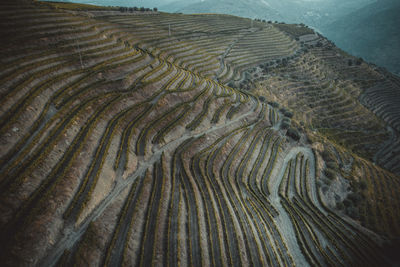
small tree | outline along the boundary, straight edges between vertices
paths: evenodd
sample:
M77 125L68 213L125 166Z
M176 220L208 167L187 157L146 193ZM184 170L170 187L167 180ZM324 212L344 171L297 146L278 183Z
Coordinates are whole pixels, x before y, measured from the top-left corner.
M349 207L352 206L352 202L350 200L346 199L342 201L344 202L343 203L345 207Z
M159 8L155 7L154 6L153 11L157 12L159 10L157 9Z
M287 135L296 141L298 141L300 138L300 134L297 129L292 128L288 129L287 134Z
M352 207L348 207L346 210L346 212L351 218L355 219L359 219L359 211L356 207L350 206Z
M145 11L145 8L144 7L140 7L140 11L143 12Z
M362 198L360 194L358 193L352 193L350 194L346 197L350 200L356 205L360 202Z
M349 59L348 62L348 66L352 66L353 63L351 59Z
M335 173L330 169L325 169L324 172L325 176L330 180L334 180L335 176Z
M345 209L344 208L344 204L341 202L337 202L336 205L336 209L341 210Z
M283 106L280 110L284 115L285 117L292 118L293 116L293 112L290 111L284 107Z
M326 165L327 168L332 170L336 170L337 171L338 169L336 163L333 161L329 161L331 162L327 162Z
M268 105L269 103L272 107L277 108L279 107L279 103L275 102L268 102Z
M289 118L292 118L293 116L293 112L289 111L287 111L284 115Z
M365 181L361 181L360 183L359 181L359 186L362 191L367 189L367 183Z
M281 125L281 129L285 129L284 130L289 128L290 126L290 122L284 121L282 121L280 127Z

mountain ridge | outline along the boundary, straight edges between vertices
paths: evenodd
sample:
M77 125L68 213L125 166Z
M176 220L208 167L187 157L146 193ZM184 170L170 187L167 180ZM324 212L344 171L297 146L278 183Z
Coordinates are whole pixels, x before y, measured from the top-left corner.
M400 4L395 1L384 1L369 5L356 12L344 17L343 18L323 27L323 31L333 39L337 39L340 46L351 53L362 57L381 66L385 66L398 75L400 74L399 57L396 51L400 44L397 26L400 22L397 15L400 9Z

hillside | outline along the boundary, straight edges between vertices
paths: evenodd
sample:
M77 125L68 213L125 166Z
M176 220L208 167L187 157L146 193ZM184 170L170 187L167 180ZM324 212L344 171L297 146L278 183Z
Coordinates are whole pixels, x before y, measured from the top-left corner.
M334 21L325 25L321 28L324 33L337 43L338 46L356 56L361 56L369 61L385 67L400 76L400 56L399 52L400 42L399 28L400 22L400 18L398 15L400 11L400 2L392 0L382 0L366 6L359 10L345 16L339 17Z
M399 31L400 20L398 15L400 11L400 3L396 0L381 0L377 1L371 0L326 0L322 1L266 0L195 0L191 1L176 1L160 6L160 10L171 12L182 12L187 14L196 13L222 13L251 18L257 18L269 21L283 21L287 23L303 23L321 32L328 38L336 43L338 47L354 55L383 67L394 73L400 74L400 55L398 51L400 46Z
M208 14L190 15L146 11L121 12L117 9L85 5L8 0L0 2L0 193L0 258L3 266L232 266L384 266L398 262L398 240L400 236L400 78L345 53L323 37L300 25L265 23L229 15Z
M152 1L130 0L70 0L68 1L105 6L143 6L151 8L156 7L161 11L173 13L195 14L202 13L227 14L255 19L256 18L268 21L275 21L289 23L298 23L305 24L321 33L326 37L335 42L337 46L355 56L361 57L370 62L386 68L393 73L400 74L399 60L400 56L399 52L400 41L399 22L400 3L396 0L282 0L177 0L156 0Z

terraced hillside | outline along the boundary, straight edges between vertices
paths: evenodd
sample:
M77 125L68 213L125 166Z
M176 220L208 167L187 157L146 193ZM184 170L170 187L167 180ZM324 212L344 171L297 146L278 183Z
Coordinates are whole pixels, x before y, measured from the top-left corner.
M21 1L0 2L1 61L0 74L0 239L2 264L6 266L146 266L362 266L381 266L395 262L389 253L400 234L399 132L396 93L400 88L398 78L344 54L321 36L310 34L310 29L263 23L226 15L187 15L150 12L120 12L115 9L68 4Z

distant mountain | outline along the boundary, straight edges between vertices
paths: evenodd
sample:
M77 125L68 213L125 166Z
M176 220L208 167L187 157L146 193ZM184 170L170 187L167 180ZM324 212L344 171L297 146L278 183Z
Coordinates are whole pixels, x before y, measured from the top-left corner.
M385 67L396 74L400 74L400 32L399 28L400 22L400 2L396 1L390 1L386 0L377 2L369 5L357 11L342 17L331 23L322 27L323 33L336 42L338 46L354 55L362 57L381 66Z
M288 23L298 23L302 22L317 28L322 24L335 21L339 17L350 13L366 5L374 2L376 0L284 0L219 0L200 0L182 1L180 0L160 6L160 9L169 12L196 13L222 13L262 19L284 21Z
M222 13L253 18L268 18L272 20L283 20L284 16L281 15L279 11L265 1L259 1L229 0L219 0L215 1L209 0L202 1L196 1L191 3L186 1L178 1L161 7L161 10L164 10L172 12L193 13Z
M141 6L148 8L158 7L174 1L175 0L133 0L135 1L129 0L49 0L47 1L56 2L68 2L79 3L96 5L103 6L121 6L132 7L136 6L139 7L143 7Z

